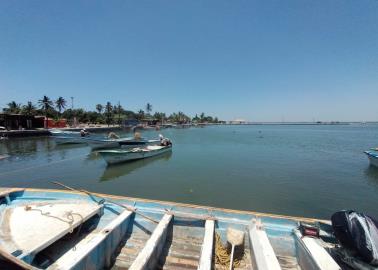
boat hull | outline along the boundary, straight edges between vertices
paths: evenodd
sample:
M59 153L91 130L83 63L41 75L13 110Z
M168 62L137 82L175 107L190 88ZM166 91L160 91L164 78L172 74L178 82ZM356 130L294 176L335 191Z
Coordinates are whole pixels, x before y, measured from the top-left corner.
M135 140L132 138L121 138L119 139L103 139L105 140L97 139L88 139L87 142L93 151L94 150L108 149L121 147L126 149L133 148L137 146L141 146L157 144L160 143L160 140Z
M31 206L39 204L49 207L57 201L63 201L67 203L74 201L85 202L92 204L96 202L104 212L98 216L99 222L84 224L83 233L85 237L71 241L70 237L78 236L77 232L70 234L59 242L67 246L63 251L55 243L42 252L50 257L41 263L49 265L42 267L30 258L17 256L39 268L48 269L86 269L99 270L104 268L121 269L156 269L158 265L165 269L220 269L221 265L213 260L215 251L214 242L220 241L226 243L228 227L245 232L245 242L243 247L245 251L241 265L237 269L245 270L254 269L280 269L276 257L280 260L281 269L301 269L305 270L320 269L312 267L314 263L308 250L303 239L315 242L314 238L304 237L295 237L293 233L298 234L298 222L314 223L322 223L322 228L327 225L327 221L267 214L248 211L233 210L189 204L177 203L85 192L39 189L19 189L13 191L11 195L6 195L8 203L0 211L0 216L5 208L12 209L18 206L20 210L25 211ZM12 252L12 247L0 240L0 247ZM278 267L263 268L266 262ZM252 266L253 257L256 261L257 267ZM319 260L323 261L324 254L319 255ZM259 230L256 229L255 222L259 223ZM38 217L40 211L33 214ZM72 208L73 214L78 210ZM0 194L6 194L0 189ZM258 252L264 249L264 254ZM60 223L52 216L56 223ZM333 267L324 269L338 269ZM254 248L255 254L251 256ZM87 231L92 226L96 227ZM311 248L317 243L312 243ZM329 254L326 261L330 259Z
M155 156L172 151L172 147L168 146L161 149L148 151L137 151L133 152L132 150L130 151L99 151L100 154L108 164L114 164L124 162L141 159L147 158Z
M56 144L60 145L65 144L87 144L87 139L86 137L72 136L67 137L63 136L55 136L53 137L56 143Z
M367 156L369 160L371 165L377 167L378 169L378 153L373 152L369 151L366 151L365 153Z

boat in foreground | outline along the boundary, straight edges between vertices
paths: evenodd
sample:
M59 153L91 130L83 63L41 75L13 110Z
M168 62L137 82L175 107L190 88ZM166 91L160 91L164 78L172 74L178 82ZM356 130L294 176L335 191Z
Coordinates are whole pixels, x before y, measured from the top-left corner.
M365 151L364 153L366 154L369 160L371 165L377 167L378 167L378 151Z
M231 232L241 235L240 242L233 254L232 263L235 269L275 269L312 269L332 270L341 269L332 256L332 251L338 249L331 232L331 227L328 221L290 217L177 203L157 201L93 193L83 190L75 190L21 189L1 188L0 193L1 204L0 213L0 269L11 269L10 265L17 265L23 269L89 269L93 270L108 269L128 269L132 270L151 269L228 269L230 255L227 246ZM311 227L319 230L317 234L305 232ZM302 230L305 223L307 227Z
M165 146L157 145L148 145L144 147L139 147L128 150L121 149L107 150L102 150L98 151L102 158L109 164L114 164L134 160L146 158L151 157L162 154L168 152L172 150L172 145Z

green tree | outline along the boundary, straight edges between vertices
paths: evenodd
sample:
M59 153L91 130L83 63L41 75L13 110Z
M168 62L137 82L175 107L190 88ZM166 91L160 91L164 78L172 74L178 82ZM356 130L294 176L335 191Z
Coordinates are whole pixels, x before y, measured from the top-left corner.
M22 108L22 112L23 114L31 116L31 115L35 115L36 113L36 108L32 102L30 101L29 100L26 106L25 104Z
M153 118L159 120L160 123L163 123L166 119L166 114L161 112L155 112L155 115L154 113Z
M137 120L141 120L145 118L145 112L141 109L140 109L137 114L136 117Z
M192 121L197 122L200 120L200 119L196 113L195 117L193 117Z
M61 110L62 112L63 108L64 110L67 104L66 100L62 97L60 97L55 101L56 107L58 110L59 111L59 115L61 115Z
M100 114L102 113L103 107L101 104L97 104L96 107L97 112Z
M15 101L11 101L11 102L7 104L8 108L4 108L3 111L7 113L20 113L21 109L21 104L16 103Z
M48 112L53 109L53 103L51 99L49 97L45 96L40 100L38 101L38 105L39 104L41 109L44 111L46 117L48 116Z
M149 116L152 111L152 105L149 103L147 103L146 107L146 111Z
M112 123L113 113L113 107L111 103L109 102L108 101L105 107L105 112L106 122L108 125L108 126Z
M124 110L123 109L121 105L120 104L119 102L117 107L116 105L116 112L118 115L118 122L117 120L118 125L121 125L121 115Z
M202 112L200 115L200 121L202 124L205 120L205 114Z

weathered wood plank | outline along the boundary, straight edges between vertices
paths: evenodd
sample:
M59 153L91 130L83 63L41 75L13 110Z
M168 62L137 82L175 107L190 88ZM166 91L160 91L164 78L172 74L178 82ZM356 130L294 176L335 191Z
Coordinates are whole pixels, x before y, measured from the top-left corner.
M104 266L109 267L111 263L111 257L119 242L127 230L127 224L125 224L132 214L132 211L124 210L117 218L112 221L100 231L98 231L91 233L76 245L74 250L73 248L67 252L53 264L47 270L79 269L82 269L82 265L96 265L97 263L92 259L98 255L96 254L101 254L101 258L96 259L102 260ZM120 227L124 224L126 227L122 228ZM100 249L96 252L94 249Z
M205 224L205 234L201 252L201 255L198 267L198 270L211 270L212 266L212 256L213 252L214 234L215 224L214 220L207 220Z
M276 256L267 236L266 232L261 228L255 224L253 224L249 231L249 236L251 244L252 251L256 266L258 270L282 270Z
M158 258L164 245L166 238L168 227L171 221L173 216L168 214L165 214L160 222L147 242L145 246L134 261L128 270L136 270L153 269L157 263L159 258Z

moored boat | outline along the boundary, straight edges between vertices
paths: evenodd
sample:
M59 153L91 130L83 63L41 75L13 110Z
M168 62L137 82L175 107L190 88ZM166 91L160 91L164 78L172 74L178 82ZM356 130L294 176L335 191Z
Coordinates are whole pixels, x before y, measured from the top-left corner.
M128 269L132 270L151 269L228 269L231 256L234 269L272 269L337 270L342 269L333 258L333 250L340 250L333 236L329 221L282 216L245 211L232 210L169 202L157 201L93 193L83 190L78 191L71 189L71 191L36 189L2 189L0 193L2 204L0 211L0 261L1 269L10 269L10 265L17 265L24 269ZM233 236L230 232L243 236L232 257L226 245Z
M87 139L90 138L97 138L92 136L84 129L80 131L69 131L55 130L51 130L49 131L56 143L57 144L87 144Z
M367 156L369 160L371 165L377 167L378 167L378 151L364 151L364 152Z
M119 147L128 148L138 146L151 145L160 143L159 139L150 140L144 139L136 139L133 137L128 137L126 138L107 139L93 138L87 138L86 141L93 151L94 150L104 149L115 148Z
M121 149L107 150L102 150L98 152L104 159L108 164L113 164L123 162L140 159L146 158L154 156L168 152L172 150L172 145L165 146L157 145L148 145L144 147L139 147L128 150Z

